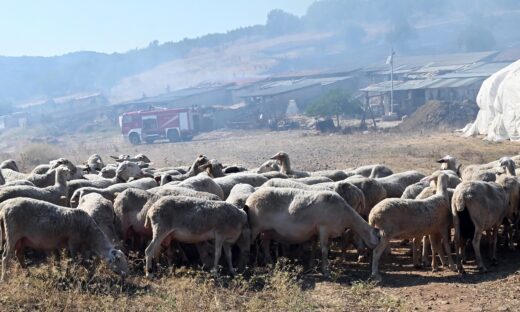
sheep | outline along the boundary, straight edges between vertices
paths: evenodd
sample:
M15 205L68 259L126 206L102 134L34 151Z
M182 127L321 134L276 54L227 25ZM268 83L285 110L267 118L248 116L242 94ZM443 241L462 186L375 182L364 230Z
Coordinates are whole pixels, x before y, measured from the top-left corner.
M457 162L456 158L453 157L449 155L447 155L442 158L438 159L437 162L441 164L441 170L450 170L454 172L459 176L461 176L461 174L460 169L462 165Z
M105 188L111 185L118 183L122 183L127 181L131 178L138 178L143 176L142 172L139 166L135 163L125 161L120 163L117 169L117 173L115 177L111 179L85 180L84 179L78 180L73 180L69 182L68 186L67 205L70 205L70 200L76 190L83 187L88 187Z
M56 168L60 166L64 166L68 168L70 171L71 175L71 179L79 179L83 178L83 174L82 170L78 170L78 169L72 162L67 159L63 158L59 158L51 161L47 164L40 165L34 168L31 172L31 173L36 174L44 174L48 171Z
M423 190L429 186L429 183L423 180L419 181L406 187L402 194L400 198L403 199L415 199Z
M8 182L20 180L26 180L32 183L38 187L45 187L53 185L55 182L55 169L47 171L45 174L26 174L6 168L7 169L1 169L3 175L7 183Z
M105 234L109 241L115 244L117 241L117 236L115 228L115 215L113 205L111 201L106 199L99 194L95 193L90 193L92 194L87 194L81 197L77 208L85 211L91 216L102 231Z
M212 177L213 178L223 177L226 175L225 174L222 169L223 169L223 165L215 159L211 159L206 163L199 166L199 169L204 170L207 172L208 176Z
M297 179L293 178L291 180L301 183L309 185L312 185L322 183L334 182L336 180L333 180L327 177L319 176L310 176L312 177L296 178Z
M368 225L337 193L328 191L312 191L284 188L261 187L249 197L244 208L248 215L249 223L251 227L251 237L253 241L260 233L264 234L264 247L266 258L270 262L269 249L269 242L270 236L275 239L287 243L295 244L306 242L317 234L319 238L322 254L322 272L328 276L328 239L343 235L346 229L350 228L371 248L375 247L379 241L376 230Z
M368 215L373 207L378 203L387 197L386 191L382 184L375 179L369 178L352 178L352 177L345 180L345 181L349 182L355 186L363 192L365 200L365 211L361 214L364 219L368 218Z
M211 201L187 197L168 196L160 199L154 203L147 213L145 227L152 229L153 237L145 251L146 263L146 276L150 278L153 258L157 257L161 245L169 245L173 240L191 244L214 240L215 254L213 271L217 272L219 259L223 248L231 275L235 273L232 263L231 245L238 240L247 226L248 218L246 213L233 205L222 201ZM244 234L244 248L249 248L250 242Z
M340 195L352 208L362 216L366 213L365 204L365 199L362 191L354 185L346 181L334 182L312 185L308 185L295 181L280 179L272 179L263 184L262 187L268 187L291 188L313 191L321 190L324 191L334 191Z
M195 160L189 169L185 174L172 176L170 175L168 179L167 178L165 182L176 181L182 181L195 176L202 172L203 170L199 167L205 164L209 161L207 157L203 155L199 155Z
M53 170L55 177L56 183L52 186L41 188L34 186L21 185L7 186L0 188L0 203L8 199L19 197L24 197L42 200L58 205L62 204L67 193L67 181L70 176L70 170L65 167L59 167Z
M0 235L5 232L5 243L2 261L2 272L0 280L5 282L10 261L16 254L23 268L25 265L23 255L24 249L28 247L37 250L52 251L60 248L67 247L71 255L75 255L80 251L92 253L108 262L110 269L124 277L128 272L128 265L126 256L109 241L92 218L84 210L65 208L43 201L27 198L14 198L0 203L0 224L2 228Z
M436 195L424 199L414 200L395 198L389 198L382 201L373 208L369 215L369 224L378 229L380 236L380 240L378 246L373 250L372 269L372 278L377 281L381 281L381 277L379 273L379 261L382 254L389 244L391 239L396 238L414 238L429 235L432 240L432 252L438 251L441 256L441 260L444 265L444 251L448 256L450 268L454 268L449 245L450 213L449 201L447 189L447 176L443 174L438 175ZM432 266L433 270L438 270L437 266L436 257L432 257ZM443 241L444 250L439 246L441 237ZM418 260L414 260L414 264Z
M277 161L275 160L270 159L265 162L259 167L255 169L251 170L251 172L256 173L262 173L275 172L273 171L279 172L280 170L280 166L279 166Z
M253 193L254 193L255 189L254 187L248 184L242 183L241 183L234 185L230 192L229 196L226 198L226 202L232 204L241 209L243 209L243 208L248 197Z
M279 171L291 177L299 178L308 177L311 175L307 172L300 171L296 171L292 170L290 162L289 156L287 153L283 152L279 152L269 159L276 160L280 163L281 166Z
M76 190L73 194L70 199L70 203L71 207L74 207L84 195L92 193L97 193L101 195L108 200L112 202L115 198L115 193L119 193L123 191L128 188L136 188L146 190L157 186L156 180L152 178L144 178L136 180L130 182L113 184L105 188L87 187L83 187Z
M477 263L478 270L485 273L487 270L482 259L480 251L480 242L483 231L491 229L493 233L492 248L492 257L493 263L496 263L496 248L498 229L504 219L508 214L512 214L511 209L508 205L508 197L504 189L498 184L493 182L475 181L467 181L458 185L453 195L451 209L455 231L455 240L457 263L457 268L460 273L464 272L460 258L460 246L462 238L467 239L472 238L472 243Z
M426 176L416 171L408 171L404 172L398 173L382 178L375 179L384 186L388 198L393 198L391 197L400 198L406 188L406 187L419 181Z
M218 196L222 199L225 199L223 191L219 184L217 184L214 180L207 176L197 175L198 176L191 177L175 185L169 183L160 187L166 188L170 187L175 186L183 187L195 190L209 193L214 194Z
M235 164L232 165L226 164L224 165L223 166L223 173L226 174L236 173L240 172L244 172L249 171L246 167L241 165Z
M9 169L18 172L20 171L15 160L11 159L8 159L0 163L0 172L1 170L2 169Z
M221 200L220 196L204 192L195 191L191 189L180 187L173 187L169 188L155 188L148 191L132 188L128 189L117 195L113 205L116 218L116 227L119 236L125 241L133 236L139 238L151 238L152 232L144 228L144 224L147 211L153 203L164 196L182 196L195 197L208 200Z
M93 172L98 172L102 170L105 166L105 165L100 155L98 154L92 154L87 160L86 165L89 170Z

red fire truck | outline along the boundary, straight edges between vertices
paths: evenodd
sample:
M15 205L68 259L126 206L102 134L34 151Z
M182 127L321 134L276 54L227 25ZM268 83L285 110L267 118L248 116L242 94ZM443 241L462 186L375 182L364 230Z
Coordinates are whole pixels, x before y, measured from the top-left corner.
M166 139L172 142L191 140L198 126L198 115L195 110L186 108L178 109L169 109L152 107L150 110L142 111L136 111L123 113L119 118L119 122L123 136L129 140L134 146L143 142L152 143L156 140Z

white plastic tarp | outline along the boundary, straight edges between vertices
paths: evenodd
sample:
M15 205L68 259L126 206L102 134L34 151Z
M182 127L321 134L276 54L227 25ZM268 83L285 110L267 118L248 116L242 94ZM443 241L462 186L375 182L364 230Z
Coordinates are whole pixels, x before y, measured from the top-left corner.
M464 128L463 133L464 136L486 135L486 139L492 141L501 141L509 139L515 141L520 140L520 60L519 60L494 74L484 81L477 96L477 104L480 110L474 123Z

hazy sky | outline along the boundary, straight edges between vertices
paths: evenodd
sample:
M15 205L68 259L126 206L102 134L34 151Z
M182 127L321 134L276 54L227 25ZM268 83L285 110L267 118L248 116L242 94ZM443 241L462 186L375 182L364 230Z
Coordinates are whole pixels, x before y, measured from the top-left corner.
M315 0L160 0L0 0L0 55L16 56L25 55L34 55L47 56L82 50L105 52L123 52L136 47L143 47L153 40L166 41L176 41L186 37L190 38L213 32L223 32L242 26L265 23L268 12L272 9L279 8L300 16L305 14L307 7Z

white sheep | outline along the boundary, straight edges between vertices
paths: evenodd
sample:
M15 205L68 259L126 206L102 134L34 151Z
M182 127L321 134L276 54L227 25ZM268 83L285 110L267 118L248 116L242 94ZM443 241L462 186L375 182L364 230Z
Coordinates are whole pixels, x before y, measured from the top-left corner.
M65 208L43 201L27 198L14 198L0 203L0 224L3 229L0 234L5 233L5 246L2 261L2 271L1 280L5 281L9 263L16 253L21 265L25 267L23 256L25 247L29 247L36 250L51 251L66 247L73 256L80 252L90 252L107 261L111 269L122 276L128 274L128 266L126 256L111 243L92 218L84 210Z
M420 199L414 200L395 198L389 198L384 200L375 206L370 213L369 218L369 224L379 230L380 236L380 240L378 246L374 249L372 263L372 278L378 281L382 280L378 268L380 258L392 239L397 238L403 239L420 237L427 235L433 238L431 243L437 244L438 251L444 264L444 252L448 254L448 260L450 265L453 269L453 264L449 247L450 209L447 188L447 176L441 173L438 178L436 194L425 199ZM432 265L433 271L437 269L436 257L432 257ZM442 237L444 246L444 250L438 246L440 242Z
M59 167L53 170L56 182L54 185L43 188L41 188L34 186L23 185L5 186L0 189L0 203L8 199L19 197L23 197L43 200L58 205L64 203L67 192L67 181L70 177L70 172L68 168L64 167Z
M322 270L324 274L328 275L328 247L329 239L342 236L347 228L351 228L370 248L375 247L379 241L376 230L368 225L337 193L328 191L312 191L284 188L261 187L249 197L244 208L248 215L253 241L261 232L263 236L263 243L266 259L270 262L269 243L271 238L287 243L294 244L303 243L318 235L322 254Z
M115 215L113 205L111 201L106 199L102 195L95 193L90 193L92 194L87 194L81 197L77 208L85 211L91 216L109 240L111 242L115 244L118 240L115 227Z
M151 268L153 258L157 257L162 244L168 246L174 241L193 244L213 240L215 248L214 269L216 273L222 249L224 250L228 266L232 275L235 271L232 264L231 245L238 240L247 224L247 216L244 211L231 204L220 201L211 201L188 197L166 196L154 203L147 213L145 227L152 229L153 237L145 251L146 259L146 277L151 277ZM251 243L247 238L244 244L248 247Z

